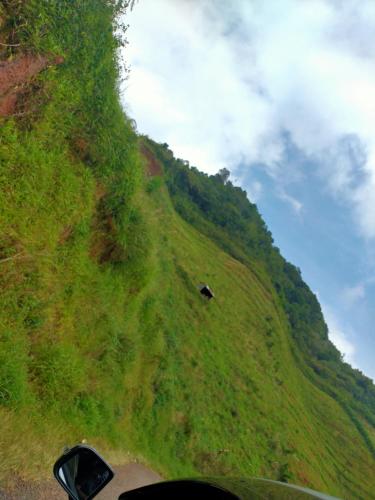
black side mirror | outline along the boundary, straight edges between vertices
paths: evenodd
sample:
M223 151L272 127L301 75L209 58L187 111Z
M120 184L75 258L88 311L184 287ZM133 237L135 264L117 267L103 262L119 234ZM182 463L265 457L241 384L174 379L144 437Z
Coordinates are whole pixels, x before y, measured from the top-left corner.
M59 458L56 462L53 469L54 475L58 482L73 500L89 500L95 497L113 477L114 473L111 468L100 456L93 448L85 445L77 445Z

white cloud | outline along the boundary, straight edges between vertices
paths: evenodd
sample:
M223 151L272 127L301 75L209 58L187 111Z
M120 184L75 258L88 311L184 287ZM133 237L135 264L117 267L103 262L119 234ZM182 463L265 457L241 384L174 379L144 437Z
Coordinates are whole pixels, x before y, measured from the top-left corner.
M343 355L346 362L350 363L352 366L356 367L355 356L356 350L355 346L349 338L349 334L345 333L342 327L334 313L331 308L321 303L321 305L325 320L327 324L329 332L329 338Z
M344 289L342 293L343 299L346 305L350 307L354 305L359 301L363 300L365 297L366 292L364 283L360 283L352 287L348 287Z
M140 129L155 138L169 143L178 156L184 156L193 164L212 173L225 166L233 167L242 160L250 161L261 160L270 164L279 158L281 149L276 128L272 127L273 111L268 102L260 92L252 71L245 69L239 73L240 62L237 57L242 47L247 53L247 46L236 43L233 48L230 37L225 37L222 31L225 27L222 17L214 17L215 10L210 7L212 2L189 2L182 0L178 3L166 0L151 2L146 0L135 8L129 22L132 27L129 32L130 45L125 55L132 65L131 78L127 81L126 102ZM177 118L172 117L177 112Z
M288 203L296 214L300 214L303 208L303 204L297 199L286 192L285 191L284 189L280 189L278 193L278 197L282 200Z
M248 196L249 200L253 203L257 203L261 197L262 196L263 188L262 184L258 181L254 181L247 186L246 189Z
M372 39L375 28L375 2L371 0L350 0L343 2L336 0L238 0L231 2L216 0L142 0L130 15L129 46L125 55L133 67L125 97L140 130L158 140L169 143L178 156L184 157L201 169L212 173L225 166L233 169L240 163L263 162L284 190L288 181L280 164L284 147L283 133L287 132L296 146L320 165L319 173L326 181L327 189L342 202L351 206L361 234L368 238L375 237L375 204L372 199L375 188L375 46ZM358 149L348 158L348 141ZM297 213L300 209L297 202L294 206ZM284 200L291 203L287 195Z

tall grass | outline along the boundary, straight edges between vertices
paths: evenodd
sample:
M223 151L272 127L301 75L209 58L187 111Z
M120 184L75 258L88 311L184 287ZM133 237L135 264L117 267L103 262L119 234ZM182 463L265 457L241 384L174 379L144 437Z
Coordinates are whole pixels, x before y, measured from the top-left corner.
M146 225L134 195L142 184L142 172L137 139L131 122L122 111L118 94L119 69L116 55L120 40L112 35L118 3L101 1L37 1L28 2L9 1L5 5L6 26L19 43L19 49L9 49L64 57L64 64L50 67L36 78L22 104L26 111L13 119L2 120L0 139L0 268L1 303L0 320L0 405L7 410L0 417L10 427L10 415L14 415L13 439L32 414L35 432L30 434L31 444L40 436L50 461L63 434L68 440L79 437L96 436L116 445L120 430L116 426L123 411L123 379L134 355L133 340L127 330L126 302L147 283L148 242ZM0 476L4 477L14 468L23 473L35 469L35 460L31 455L29 467L24 460L11 459L17 439L5 442L1 452ZM46 425L49 429L65 427L65 431L47 436L41 431Z

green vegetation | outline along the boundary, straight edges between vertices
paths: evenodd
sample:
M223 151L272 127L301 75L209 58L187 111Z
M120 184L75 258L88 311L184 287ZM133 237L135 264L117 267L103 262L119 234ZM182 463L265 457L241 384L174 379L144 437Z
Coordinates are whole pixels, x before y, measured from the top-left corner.
M371 425L375 426L375 387L370 379L343 361L339 352L328 338L328 331L317 298L303 281L300 270L285 260L273 244L273 240L258 212L256 206L247 199L246 192L228 182L229 172L225 169L213 176L209 176L188 165L186 161L175 159L166 144L159 145L148 139L148 144L165 167L168 187L175 207L185 220L212 239L222 248L234 257L252 268L259 269L260 276L265 274L269 276L287 315L291 333L296 343L294 351L297 362L308 378L328 394L341 403L355 421L352 411L357 411L365 417ZM375 458L375 449L367 440Z
M123 407L122 381L134 341L125 326L127 318L125 303L147 280L147 259L148 249L145 224L137 205L135 194L142 181L137 139L131 123L122 112L118 97L118 69L116 50L121 41L112 35L113 21L120 4L100 1L38 1L27 2L5 2L2 14L5 18L4 29L12 38L6 57L14 58L21 52L63 56L65 62L60 66L48 68L29 84L32 93L23 97L24 112L15 118L2 121L0 143L0 286L1 290L0 343L0 419L11 423L10 412L16 412L13 441L2 442L1 475L21 468L12 455L27 455L35 443L42 441L46 450L40 462L41 467L59 453L64 443L92 436L117 442L116 424ZM30 419L33 423L27 446L20 440L20 453L14 450L20 430L28 428ZM26 465L23 458L21 473L39 466L37 458ZM63 437L53 430L65 426ZM19 420L24 415L24 426Z
M298 483L348 498L369 498L374 490L374 387L368 379L344 363L330 342L317 300L302 280L299 271L282 259L254 205L249 203L244 192L228 183L225 172L209 177L173 157L168 147L137 136L119 104L117 48L122 41L111 34L116 17L126 2L93 0L7 2L1 13L11 43L6 57L16 57L20 51L64 56L65 64L47 69L32 81L32 91L24 97L23 113L1 122L0 149L0 291L0 480L17 473L26 477L49 476L51 465L63 446L85 438L114 460L125 460L128 451L142 457L167 477L197 474L259 476ZM165 176L144 177L150 158L160 163ZM207 281L216 295L210 303L200 296L197 285Z

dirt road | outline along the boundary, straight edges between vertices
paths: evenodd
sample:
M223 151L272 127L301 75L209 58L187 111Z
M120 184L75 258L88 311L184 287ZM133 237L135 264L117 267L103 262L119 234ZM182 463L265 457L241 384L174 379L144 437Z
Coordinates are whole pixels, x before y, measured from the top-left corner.
M115 475L114 479L108 484L96 498L99 500L117 500L118 496L123 492L163 480L159 475L142 465L137 463L130 463L128 464L114 467ZM34 483L19 481L16 482L13 489L5 491L0 489L0 500L67 500L67 496L55 480L51 480L44 483Z

